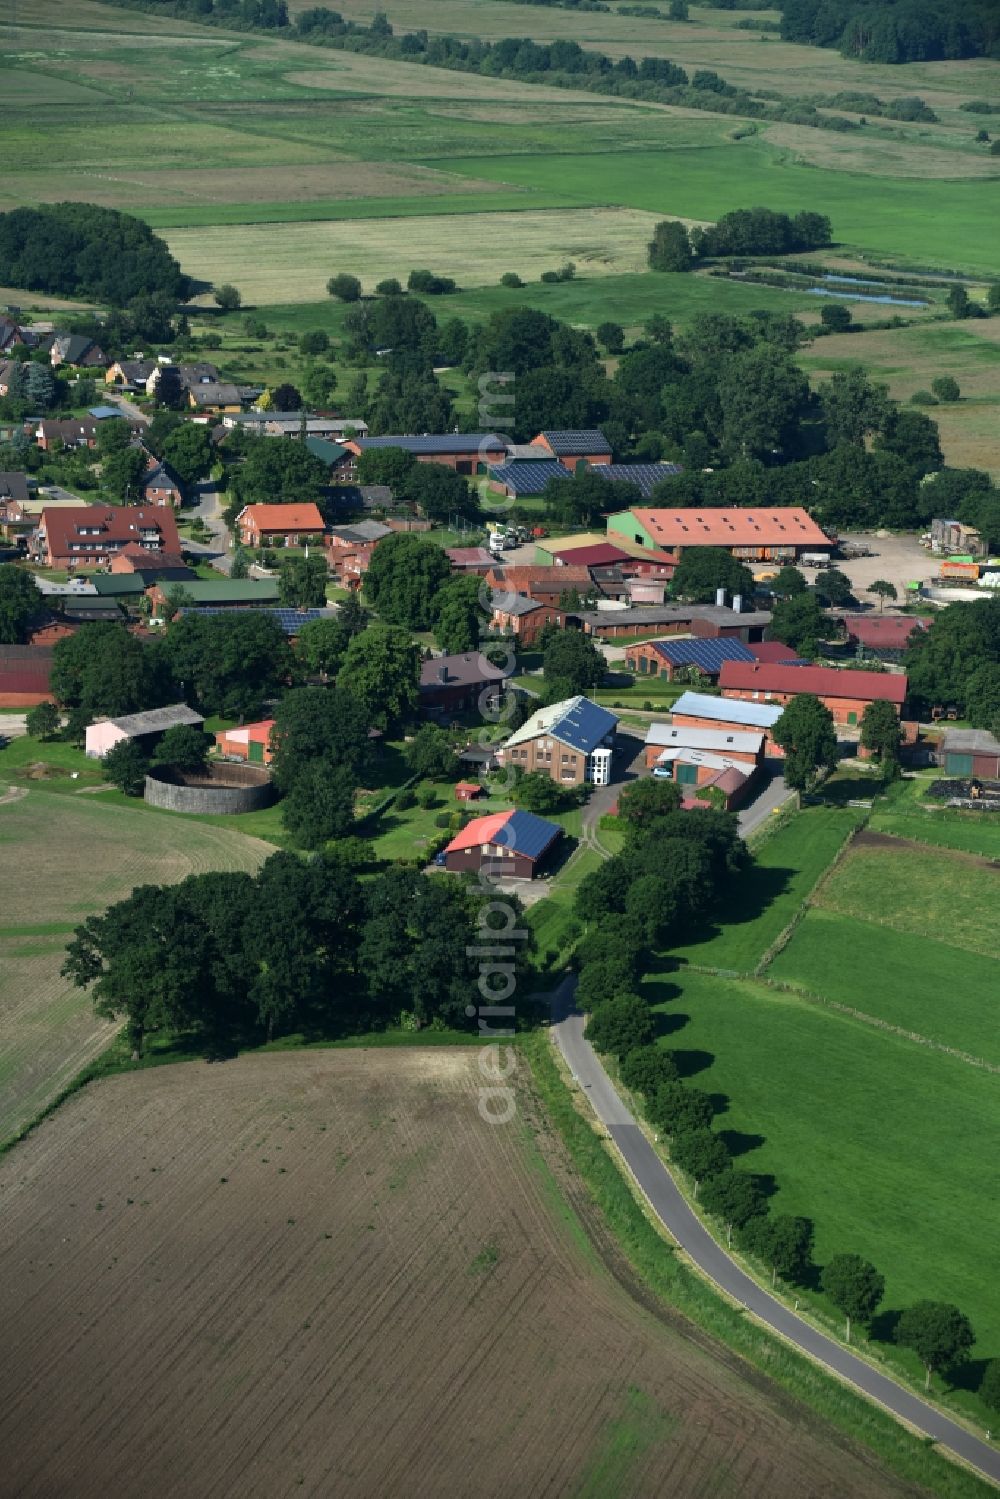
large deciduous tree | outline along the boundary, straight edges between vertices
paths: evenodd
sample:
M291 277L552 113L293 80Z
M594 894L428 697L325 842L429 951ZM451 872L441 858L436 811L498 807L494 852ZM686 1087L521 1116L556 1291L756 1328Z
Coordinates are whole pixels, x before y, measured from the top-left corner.
M438 592L452 577L450 561L440 547L413 533L397 533L382 540L372 554L364 585L366 595L384 623L405 626L411 629L428 629L433 623Z
M975 1334L968 1318L953 1305L926 1300L914 1304L903 1311L896 1325L895 1338L897 1343L914 1351L925 1368L925 1390L930 1388L931 1376L935 1372L952 1367L966 1359L975 1341Z
M362 705L371 726L384 730L401 722L411 715L417 705L421 663L420 646L411 638L408 629L389 625L373 625L351 640L337 678L338 686L352 693Z
M800 693L784 709L772 732L774 739L785 751L783 771L786 783L794 790L811 790L822 771L832 771L837 763L838 749L833 717L829 709L814 694Z
M834 1256L823 1269L820 1276L820 1283L823 1291L844 1315L846 1321L845 1338L850 1343L852 1323L869 1324L884 1295L885 1279L872 1264L856 1254L846 1253Z
M747 599L753 595L753 577L749 569L723 547L695 547L684 549L673 576L671 588L676 597L700 603L714 602L719 587Z
M21 644L26 638L31 621L40 612L41 598L32 575L14 564L2 564L0 568L0 644Z

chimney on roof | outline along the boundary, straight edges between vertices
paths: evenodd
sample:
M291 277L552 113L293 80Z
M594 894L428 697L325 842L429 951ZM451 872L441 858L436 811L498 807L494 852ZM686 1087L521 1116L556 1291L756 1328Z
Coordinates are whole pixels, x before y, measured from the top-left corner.
M437 673L438 681L445 684L448 680L449 676L448 667L443 664L438 666Z
M734 612L738 613L742 612L743 606L743 596L738 594L734 596L732 607Z
M716 595L715 599L716 607L725 607L726 599L726 590L723 586L716 589Z

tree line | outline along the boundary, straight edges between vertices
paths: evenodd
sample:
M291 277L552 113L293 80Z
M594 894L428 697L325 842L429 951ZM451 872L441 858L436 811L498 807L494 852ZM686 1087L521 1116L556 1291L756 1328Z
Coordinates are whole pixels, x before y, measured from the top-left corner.
M413 871L393 869L362 879L336 853L305 860L291 853L275 853L254 874L218 872L189 876L177 885L147 885L75 928L62 971L77 987L90 989L98 1015L124 1022L130 1051L140 1058L150 1037L164 1034L214 1058L294 1032L312 1040L347 1037L389 1027L468 1026L467 1005L479 992L479 958L470 956L485 935L479 920L481 899L470 880L444 875L430 880ZM530 943L522 942L512 962L523 972Z
M491 42L416 29L397 36L386 15L377 11L368 27L345 19L341 13L324 6L308 7L291 22L283 0L108 0L121 7L163 13L239 29L281 29L285 35L310 44L493 77L521 78L528 81L753 118L848 132L858 126L842 116L820 114L814 106L764 100L720 78L713 70L700 69L691 74L666 58L625 56L617 59L565 39L544 45L527 38L506 38Z
M587 1035L596 1050L616 1058L624 1085L641 1097L649 1122L667 1139L671 1163L689 1179L696 1199L725 1232L726 1239L768 1267L773 1285L780 1278L797 1287L817 1284L844 1317L847 1342L857 1324L870 1328L885 1295L884 1275L856 1252L836 1253L818 1272L813 1260L814 1222L803 1215L771 1213L766 1183L753 1173L736 1168L728 1141L713 1127L719 1100L685 1080L676 1055L656 1042L653 1012L641 992L641 976L650 954L711 913L734 881L752 877L752 862L738 836L735 816L707 811L694 815L679 811L680 791L670 783L643 779L624 789L617 805L626 840L622 851L581 882L576 897L576 913L590 926L577 947L577 1004L588 1013ZM895 1343L914 1352L924 1367L927 1388L934 1372L953 1372L967 1359L976 1337L968 1318L952 1304L923 1300L904 1309L894 1321ZM1000 1359L988 1363L979 1390L986 1404L1000 1409Z
M892 64L994 55L1000 39L1000 17L990 0L955 0L943 7L932 0L779 0L783 40L839 49L844 56L875 63Z
M188 293L189 282L164 242L144 221L116 210L86 203L71 202L19 208L0 214L0 279L5 284L62 296L88 298L120 307L138 297L165 296L174 302Z

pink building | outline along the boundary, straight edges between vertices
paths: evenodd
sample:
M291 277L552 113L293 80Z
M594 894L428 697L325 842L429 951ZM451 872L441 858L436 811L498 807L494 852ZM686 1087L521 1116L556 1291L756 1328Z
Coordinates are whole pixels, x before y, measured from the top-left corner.
M180 725L203 726L204 718L185 704L176 704L114 719L105 719L91 725L85 731L85 753L90 758L101 759L118 743L128 740L137 741L144 750L151 749L167 730Z

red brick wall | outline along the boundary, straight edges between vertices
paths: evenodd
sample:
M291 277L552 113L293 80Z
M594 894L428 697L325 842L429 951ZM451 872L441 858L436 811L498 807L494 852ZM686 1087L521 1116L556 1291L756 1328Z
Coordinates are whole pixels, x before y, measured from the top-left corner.
M837 725L848 727L853 727L860 724L869 699L821 696L820 701L829 708ZM791 702L797 694L791 693L765 693L748 689L727 688L722 691L722 697L747 701L762 701L784 706ZM894 704L895 713L899 716L900 708ZM855 714L855 722L851 723L850 714Z

